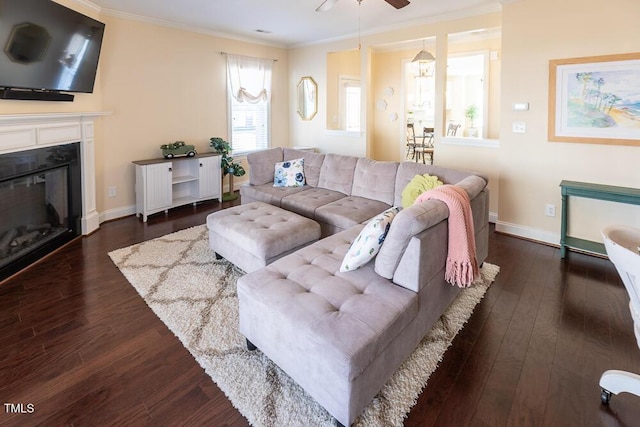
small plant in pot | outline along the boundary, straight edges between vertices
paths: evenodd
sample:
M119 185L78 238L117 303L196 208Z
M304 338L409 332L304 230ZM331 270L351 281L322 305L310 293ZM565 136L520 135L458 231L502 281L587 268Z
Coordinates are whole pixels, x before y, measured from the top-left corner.
M478 115L477 105L473 104L468 106L465 110L465 117L469 118L470 123L469 127L465 129L465 136L477 137L477 130L475 127L475 120Z
M212 137L210 140L210 146L212 147L213 151L221 155L221 163L222 177L229 175L229 191L223 194L223 201L229 201L237 199L238 195L233 190L233 176L239 177L245 175L246 171L240 163L234 162L234 158L230 155L231 149L230 144L220 137Z

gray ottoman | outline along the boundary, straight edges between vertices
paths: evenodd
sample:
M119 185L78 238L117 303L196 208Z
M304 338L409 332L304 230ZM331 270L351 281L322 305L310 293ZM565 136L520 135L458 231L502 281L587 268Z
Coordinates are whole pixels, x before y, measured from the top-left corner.
M255 202L234 207L210 214L207 218L207 226L209 230L209 244L218 256L223 257L246 272L251 272L263 267L282 257L318 240L321 234L319 224L312 220L272 205L261 202Z

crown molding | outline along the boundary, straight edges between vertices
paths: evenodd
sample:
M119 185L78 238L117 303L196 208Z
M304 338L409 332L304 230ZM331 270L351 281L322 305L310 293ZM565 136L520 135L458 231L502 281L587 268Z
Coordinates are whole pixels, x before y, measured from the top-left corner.
M352 39L359 36L356 32L343 36L304 43L287 44L268 42L263 40L226 33L213 31L209 29L189 26L171 21L144 16L100 7L89 0L69 0L72 2L108 16L176 29L249 43L279 48L298 48ZM410 27L433 24L446 21L455 20L499 12L502 10L502 4L517 2L521 0L499 0L498 4L487 5L443 14L424 19L420 19L386 26L377 27L366 31L361 31L360 36L370 36Z
M101 12L102 8L94 3L88 0L69 0L72 2L96 12Z
M401 29L426 25L430 25L442 22L461 19L493 13L501 12L502 8L501 4L493 4L475 8L465 9L435 16L428 18L419 19L386 26L378 27L368 30L360 32L360 37L371 36ZM348 35L327 39L320 40L307 43L294 44L287 46L290 48L297 48L323 44L351 39L359 37L357 33L353 33ZM518 0L503 0L506 1L520 1Z
M192 32L249 43L279 48L287 48L285 44L272 43L262 40L249 37L244 37L226 33L213 31L208 29L189 26L171 21L144 16L100 7L88 0L70 0L72 2L90 9L104 15L128 20L170 28Z

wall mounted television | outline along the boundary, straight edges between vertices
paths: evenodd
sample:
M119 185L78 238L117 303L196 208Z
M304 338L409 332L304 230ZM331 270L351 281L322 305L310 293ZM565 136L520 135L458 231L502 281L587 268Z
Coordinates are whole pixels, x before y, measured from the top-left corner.
M44 100L57 101L72 101L74 97L70 92L89 93L93 92L105 25L100 22L50 0L0 0L0 45L3 49L0 53L0 99Z

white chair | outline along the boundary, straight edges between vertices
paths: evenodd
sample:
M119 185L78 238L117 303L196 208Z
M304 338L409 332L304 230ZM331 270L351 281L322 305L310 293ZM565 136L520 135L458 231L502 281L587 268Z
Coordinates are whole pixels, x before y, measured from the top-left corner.
M640 229L619 225L606 227L602 232L607 255L615 266L631 299L629 304L634 324L634 330L639 348L640 346ZM601 398L603 403L608 404L612 394L617 394L625 392L640 396L640 375L618 370L608 370L602 374L599 384L602 389Z

